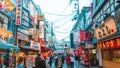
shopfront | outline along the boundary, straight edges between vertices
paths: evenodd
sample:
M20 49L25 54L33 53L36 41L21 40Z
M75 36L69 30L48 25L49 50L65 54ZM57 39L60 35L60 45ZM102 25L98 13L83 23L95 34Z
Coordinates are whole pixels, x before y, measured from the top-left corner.
M17 54L19 50L19 47L15 45L11 45L14 43L9 44L11 43L9 42L13 40L10 40L12 36L12 32L8 30L8 23L9 17L1 11L0 12L0 58L4 59L5 60L7 61L5 62L8 62L8 65L4 64L3 65L3 66L7 66L11 67L15 65L11 65L15 63L13 62L16 62L15 58L15 54ZM8 60L11 60L6 58L11 58L12 61L10 61ZM1 61L4 63L5 61Z
M99 63L100 63L102 63L103 67L108 68L119 68L120 66L120 32L118 32L117 25L115 24L117 24L114 18L112 17L108 17L110 18L106 19L104 23L95 29L95 34L98 41L96 44L97 44L97 47L99 52L97 53L99 53L98 58L99 56ZM101 62L100 62L100 58L101 58Z

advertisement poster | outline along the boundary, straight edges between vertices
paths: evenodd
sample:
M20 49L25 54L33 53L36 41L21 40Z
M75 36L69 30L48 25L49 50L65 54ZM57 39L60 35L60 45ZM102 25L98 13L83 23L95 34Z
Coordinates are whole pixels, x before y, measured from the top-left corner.
M28 68L31 67L35 67L35 59L36 55L27 55L26 58L26 64Z
M73 44L79 44L80 41L79 36L79 31L75 30L73 32Z

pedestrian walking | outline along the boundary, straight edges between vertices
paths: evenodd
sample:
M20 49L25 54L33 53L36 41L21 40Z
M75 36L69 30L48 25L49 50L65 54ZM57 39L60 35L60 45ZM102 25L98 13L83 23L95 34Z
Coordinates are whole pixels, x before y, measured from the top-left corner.
M70 68L70 61L71 63L70 55L67 55L66 60L67 68Z
M60 53L59 52L58 56L55 61L55 67L58 68L62 68L64 60L63 62L63 60L61 56L60 57Z
M74 68L74 60L75 60L73 55L71 55L70 58L71 62L70 60L70 67L73 68Z
M40 55L39 53L35 59L35 68L46 68L46 65L45 60L41 57L41 53Z
M50 60L50 57L46 57L45 61L46 59L46 68L50 68L50 62L49 64Z
M50 67L52 67L52 65L53 57L51 56L50 55L49 62Z
M76 66L80 65L79 64L79 55L75 55L76 64L75 62Z
M18 63L16 68L23 68L23 63L22 65L23 57L20 56L18 59Z
M2 68L2 59L0 54L0 68Z

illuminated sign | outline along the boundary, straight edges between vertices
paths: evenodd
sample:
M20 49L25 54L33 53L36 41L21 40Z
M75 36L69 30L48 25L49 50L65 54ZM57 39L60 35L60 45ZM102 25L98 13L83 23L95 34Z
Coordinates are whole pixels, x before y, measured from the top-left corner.
M17 0L17 4L16 11L16 23L15 21L16 25L21 25L21 20L22 16L21 18L22 14L22 0Z
M95 29L95 33L97 40L99 40L108 36L117 32L117 28L115 20L114 21L113 17L108 18L105 22L103 22L105 23Z
M9 31L2 28L0 28L0 39L2 39L6 41L9 40L12 35L12 32Z

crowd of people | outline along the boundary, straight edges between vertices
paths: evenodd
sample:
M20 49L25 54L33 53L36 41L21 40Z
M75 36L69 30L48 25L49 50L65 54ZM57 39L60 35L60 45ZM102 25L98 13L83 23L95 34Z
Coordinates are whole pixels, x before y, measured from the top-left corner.
M59 53L55 56L50 56L44 57L40 54L39 53L35 59L35 68L52 68L53 61L54 63L54 68L63 68L64 62L67 66L67 68L74 68L74 63L76 58L77 63L76 64L78 64L78 58L77 60L78 57L72 54L68 54L65 56L62 54ZM78 66L79 65L77 65L77 66Z

